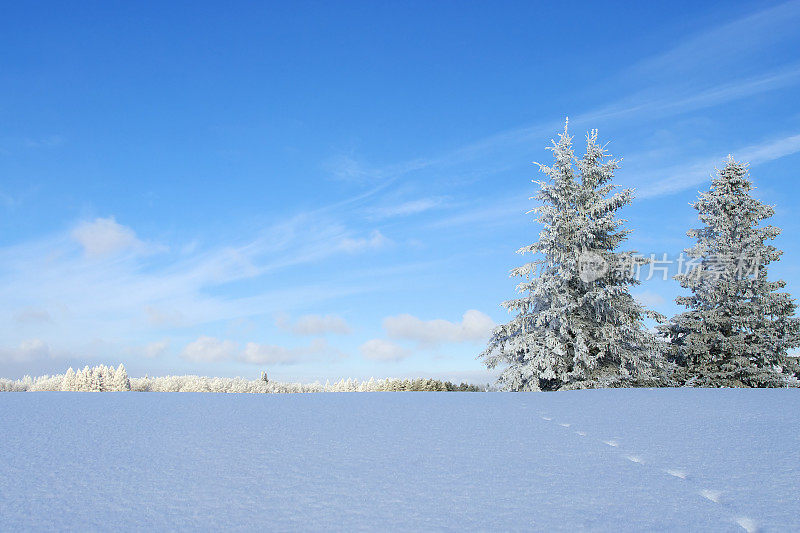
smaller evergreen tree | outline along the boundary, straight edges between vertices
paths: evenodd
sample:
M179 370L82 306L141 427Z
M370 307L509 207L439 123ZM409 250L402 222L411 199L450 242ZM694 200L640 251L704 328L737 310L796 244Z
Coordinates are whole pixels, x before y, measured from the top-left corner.
M679 375L688 384L698 386L741 386L756 387L797 385L798 361L788 356L788 350L800 345L800 319L793 316L796 306L788 294L778 291L785 286L784 280L768 281L767 266L780 258L782 252L768 243L780 233L780 228L760 223L774 215L774 209L751 196L752 184L749 178L747 164L734 161L730 155L724 167L718 171L709 191L702 193L693 207L698 211L702 228L690 230L687 234L697 240L694 246L686 251L694 264L676 276L682 287L691 289L692 295L677 297L676 302L689 308L660 328L672 344L671 357L682 369Z

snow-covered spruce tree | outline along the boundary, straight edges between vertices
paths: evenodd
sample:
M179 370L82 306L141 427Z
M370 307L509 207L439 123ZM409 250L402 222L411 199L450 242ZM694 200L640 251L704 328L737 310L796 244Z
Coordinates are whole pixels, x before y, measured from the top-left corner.
M798 361L787 356L787 350L800 345L800 319L793 317L796 306L788 294L777 291L785 286L784 280L768 281L766 265L779 259L782 252L766 242L780 234L780 229L770 225L762 226L761 222L775 214L773 208L750 196L753 187L748 174L748 164L734 161L730 155L724 167L718 171L709 191L701 193L694 207L698 212L702 228L690 230L687 234L698 242L686 252L694 263L676 277L682 287L692 290L692 295L678 297L675 301L689 309L660 328L672 342L671 356L679 366L678 377L695 386L738 386L759 387L797 385Z
M91 371L87 364L84 369L76 371L76 378L77 386L76 390L81 391L92 391L92 380Z
M588 134L586 153L579 161L574 155L571 138L566 129L553 144L554 165L538 167L550 178L546 181L534 181L541 188L535 198L543 204L534 210L542 227L538 241L517 251L539 255L536 259L511 271L511 276L524 278L516 288L521 297L502 303L508 310L517 314L511 321L496 328L482 357L489 368L504 366L499 385L512 390L551 390L602 387L669 385L669 368L663 356L663 343L647 330L643 321L648 312L632 298L628 287L638 284L635 274L646 261L634 252L616 251L629 232L622 227L625 221L615 218L615 212L632 200L632 189L614 192L613 173L619 166L597 142L596 130Z
M77 390L77 383L75 371L70 366L63 378L62 382L61 391L72 391Z
M123 364L120 363L116 370L108 369L113 376L111 381L111 385L108 390L117 391L130 391L131 389L130 381L126 370Z

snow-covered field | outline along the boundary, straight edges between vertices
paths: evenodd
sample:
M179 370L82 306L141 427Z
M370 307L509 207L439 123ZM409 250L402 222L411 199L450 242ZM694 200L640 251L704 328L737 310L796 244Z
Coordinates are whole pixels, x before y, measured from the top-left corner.
M796 390L617 389L545 393L376 393L277 395L177 393L2 393L0 401L0 530L234 529L241 530L523 530L584 528L594 530L787 530L800 528L800 393Z

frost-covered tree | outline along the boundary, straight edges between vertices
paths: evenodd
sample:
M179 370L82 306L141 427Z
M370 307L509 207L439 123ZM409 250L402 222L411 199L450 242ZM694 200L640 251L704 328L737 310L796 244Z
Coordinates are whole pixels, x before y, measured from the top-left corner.
M203 392L226 393L302 393L325 392L377 392L410 390L429 391L458 390L452 384L429 378L425 379L405 380L393 378L377 379L371 378L367 381L349 378L332 383L328 381L323 385L317 382L307 384L257 380L248 380L241 378L225 378L194 376L183 376L144 377L128 379L130 390L141 392ZM77 390L82 391L97 390L98 386L92 384L92 374L102 374L106 376L104 390L123 390L122 380L115 384L114 376L126 376L123 365L116 369L102 365L89 368L88 366L76 372L70 369L64 374L51 376L47 375L34 378L27 376L20 380L0 379L0 392L11 391L44 391ZM462 384L458 389L477 391L482 388L472 385Z
M107 390L108 378L108 370L105 365L102 365L91 368L91 374L92 378L91 379L92 386L91 390L96 391L103 392Z
M502 304L517 315L509 322L496 328L482 357L489 368L505 366L498 383L512 390L553 390L570 388L609 387L665 384L668 379L662 344L645 326L643 321L648 312L630 296L629 287L638 284L638 267L648 262L634 253L617 250L629 233L623 226L625 221L616 218L616 212L632 200L632 189L614 192L613 175L619 164L598 144L596 130L587 135L586 153L580 160L575 157L567 127L550 148L555 158L552 166L538 165L549 180L535 182L541 187L536 197L542 204L534 210L542 227L538 241L519 250L523 254L535 254L535 259L511 271L511 276L524 278L517 288L520 297Z
M62 383L61 390L66 391L72 391L77 390L77 383L75 371L70 367L65 374L63 378Z
M131 386L127 372L123 364L120 364L116 370L112 370L113 376L111 379L111 385L108 390L117 391L131 391Z
M92 372L88 365L83 369L76 372L77 390L80 391L93 391Z
M779 228L761 223L774 214L774 209L751 196L752 187L746 163L735 162L731 156L713 180L709 191L701 193L694 207L698 212L702 227L690 230L687 235L696 239L696 244L686 251L691 260L685 271L675 276L683 288L691 289L691 295L677 297L677 303L689 308L661 328L672 343L671 356L681 368L678 376L695 386L750 386L755 387L797 385L797 360L787 356L787 351L800 345L800 319L793 317L796 305L787 293L777 291L785 286L784 280L768 281L767 265L779 259L782 252L768 243L780 233Z

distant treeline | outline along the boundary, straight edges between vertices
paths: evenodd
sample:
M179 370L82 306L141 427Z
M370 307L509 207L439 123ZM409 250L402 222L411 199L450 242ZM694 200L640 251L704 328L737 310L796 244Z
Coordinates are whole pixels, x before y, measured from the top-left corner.
M116 368L102 365L75 371L71 368L64 374L32 378L28 375L19 380L0 379L0 392L53 391L91 391L184 392L249 393L303 393L326 392L390 392L413 391L450 391L479 392L488 390L488 386L480 386L464 383L457 385L451 382L432 379L374 379L364 380L350 379L333 382L304 384L234 378L203 377L195 375L129 378L123 364Z

